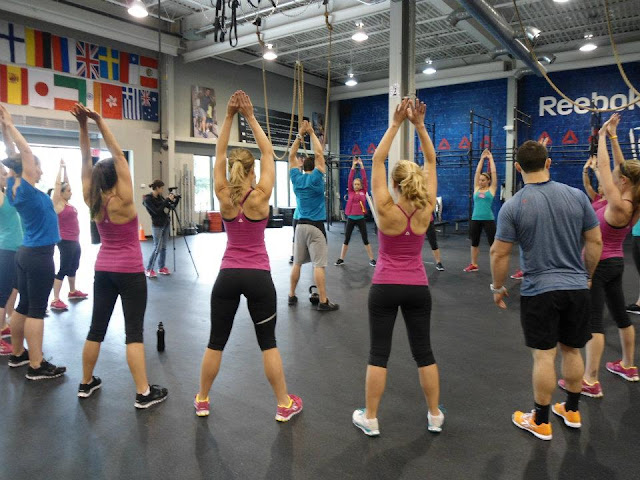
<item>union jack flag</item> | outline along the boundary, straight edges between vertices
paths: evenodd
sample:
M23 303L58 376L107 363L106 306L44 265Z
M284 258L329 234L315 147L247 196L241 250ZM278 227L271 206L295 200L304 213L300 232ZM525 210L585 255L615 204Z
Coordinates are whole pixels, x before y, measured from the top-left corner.
M98 56L98 46L85 42L76 42L76 53L77 65L76 74L79 76L92 79L100 78L100 69L99 71L100 64Z
M147 107L151 107L151 99L150 92L147 90L142 90L140 94L140 95L142 106Z

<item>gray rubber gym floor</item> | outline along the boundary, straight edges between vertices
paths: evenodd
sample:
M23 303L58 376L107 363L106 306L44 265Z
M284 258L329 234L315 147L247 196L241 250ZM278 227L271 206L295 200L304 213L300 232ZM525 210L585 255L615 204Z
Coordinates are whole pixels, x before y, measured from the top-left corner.
M532 409L530 354L524 344L519 321L519 286L510 280L509 311L501 312L491 303L488 245L482 244L479 273L462 273L469 260L468 241L464 235L439 236L446 272L436 272L428 245L424 253L433 298L432 341L441 376L441 402L448 412L443 434L428 434L426 408L400 314L396 326L387 387L379 414L381 437L370 439L351 424L351 411L364 405L364 381L368 350L367 295L372 272L359 236L355 234L344 267L333 266L343 239L341 226L336 224L329 234L331 264L327 269L329 297L342 305L338 313L316 313L306 299L311 277L310 266L303 267L297 308L287 307L291 228L267 230L267 241L278 298L278 338L290 391L304 398L304 412L285 425L275 422L275 401L265 377L251 321L243 301L211 395L211 416L197 419L191 403L197 388L200 362L209 334L209 296L226 240L225 234L204 234L188 238L201 276L197 279L181 237L177 239L177 273L149 282L149 298L145 326L149 379L170 389L168 401L145 412L134 409L134 387L126 364L122 315L118 304L96 370L104 387L88 400L78 400L76 393L81 374L81 351L90 320L92 298L70 306L69 312L49 315L45 329L45 357L69 369L63 379L32 383L24 379L25 369L0 368L0 408L2 412L0 443L0 479L228 479L340 479L347 478L426 479L636 479L640 436L640 384L628 383L603 370L601 378L605 397L581 401L583 428L574 432L553 418L553 441L544 442L513 426L510 416L515 409ZM77 287L91 291L92 265L95 249L87 247ZM613 322L609 322L604 362L620 358L619 340ZM638 280L629 251L624 289L628 300L636 300ZM167 350L157 353L155 329L159 320L165 323ZM146 258L152 246L148 240L143 247ZM564 396L559 390L553 398L563 402ZM518 266L513 254L512 271Z

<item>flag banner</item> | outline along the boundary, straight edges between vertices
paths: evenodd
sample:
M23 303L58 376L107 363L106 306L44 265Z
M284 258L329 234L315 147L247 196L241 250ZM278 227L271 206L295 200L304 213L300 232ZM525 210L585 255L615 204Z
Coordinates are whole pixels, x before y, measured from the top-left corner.
M70 111L76 103L86 104L86 80L79 78L54 74L54 109L59 110Z
M52 45L53 67L55 71L70 73L75 73L76 63L76 57L75 40L68 38L56 36L52 36Z
M100 68L100 78L118 81L119 79L119 51L108 47L99 47L98 56L99 54Z
M90 79L96 79L100 77L100 64L98 52L99 48L98 46L85 42L76 42L76 75Z
M138 85L140 80L139 55L123 52L122 52L120 54L120 82L125 84Z
M87 80L87 88L86 107L101 114L102 108L102 83L95 81Z
M144 87L156 89L158 88L158 60L150 57L141 56L139 57L140 71L140 85Z
M54 109L54 97L53 93L54 77L54 73L50 71L33 69L29 72L28 81L29 88L28 93L28 104L31 106L49 109Z
M125 119L136 120L141 120L141 104L139 96L139 89L134 87L122 87L122 92L123 116Z
M107 84L101 83L101 115L105 118L118 119L122 119L123 108L122 107L122 86Z
M28 69L9 65L0 65L0 102L20 105L24 105L28 104Z
M159 119L158 96L158 92L154 91L146 90L140 90L139 92L141 109L142 111L142 119L148 121L152 121L157 122Z
M24 65L26 62L26 47L24 26L18 25L0 20L0 61L4 62Z
M27 64L31 66L46 68L52 68L51 48L51 34L49 33L27 28L25 31L26 55Z

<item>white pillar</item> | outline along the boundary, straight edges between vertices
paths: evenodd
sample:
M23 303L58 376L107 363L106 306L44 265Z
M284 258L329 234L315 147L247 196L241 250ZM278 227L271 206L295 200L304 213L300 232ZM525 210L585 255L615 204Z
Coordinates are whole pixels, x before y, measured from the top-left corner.
M504 195L506 201L513 195L513 168L514 158L509 156L509 152L511 152L517 141L515 137L516 133L514 129L514 115L517 104L517 79L512 76L507 78L506 124L505 122L506 139L506 152L505 175L504 181L505 185L505 190Z

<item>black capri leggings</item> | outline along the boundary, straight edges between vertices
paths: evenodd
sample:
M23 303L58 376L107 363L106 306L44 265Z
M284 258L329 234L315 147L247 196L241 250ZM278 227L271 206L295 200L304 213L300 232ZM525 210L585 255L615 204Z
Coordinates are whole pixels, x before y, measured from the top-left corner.
M249 313L253 322L259 346L262 351L268 350L276 347L275 329L276 325L276 291L269 271L253 269L222 269L219 274L213 287L211 297L211 329L208 349L222 351L228 341L239 304L241 295L246 296Z
M640 274L640 236L633 236L633 240L632 249L633 258L637 272Z
M624 267L624 259L619 257L605 259L600 261L595 271L592 279L591 296L591 306L590 319L591 333L604 333L603 316L604 305L606 304L610 313L617 325L620 329L629 327L632 324L626 311L622 283Z
M62 240L57 244L60 254L60 268L55 278L62 281L65 277L75 277L76 273L78 269L81 255L81 247L78 241Z
M350 218L347 218L347 222L345 230L345 234L344 245L348 245L354 228L356 226L358 226L364 245L369 245L366 221L364 218L358 220L354 220Z
M470 223L469 236L470 234L471 243L474 248L479 246L482 230L484 229L488 242L490 246L493 244L495 236L496 230L496 222L493 220L471 220Z
M143 326L147 300L147 283L144 273L123 273L100 271L96 271L94 279L94 302L92 320L87 340L97 342L103 342L118 296L120 296L124 315L126 344L143 342Z
M0 249L0 308L4 309L13 289L17 287L16 258L16 251Z
M44 319L50 292L53 285L55 270L53 257L55 245L39 247L20 247L16 255L17 285L20 296L19 304L15 311L30 318L39 319Z
M430 223L426 233L427 239L429 243L432 250L432 251L437 250L438 250L438 246L436 234L436 230L434 225L434 221L430 222Z
M430 343L430 328L431 298L428 286L373 284L370 289L368 300L370 335L370 344L369 365L386 368L391 350L393 331L398 309L401 309L405 322L413 358L419 368L435 364L435 360Z

